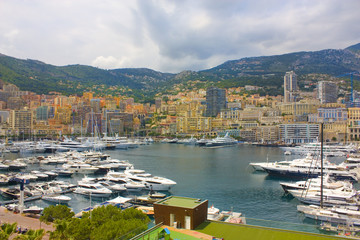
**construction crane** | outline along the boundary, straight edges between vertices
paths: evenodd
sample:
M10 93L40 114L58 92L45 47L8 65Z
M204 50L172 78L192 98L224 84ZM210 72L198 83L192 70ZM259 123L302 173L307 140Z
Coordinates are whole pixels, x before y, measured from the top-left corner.
M353 87L353 78L354 74L356 76L360 76L358 72L349 72L351 73L346 73L335 77L338 78L343 77L350 76L351 84L351 89L350 102L350 106L353 107L354 103Z

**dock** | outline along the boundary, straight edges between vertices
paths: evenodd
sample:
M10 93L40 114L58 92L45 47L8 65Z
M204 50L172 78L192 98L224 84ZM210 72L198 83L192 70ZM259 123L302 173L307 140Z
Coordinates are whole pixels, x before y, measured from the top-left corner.
M0 202L0 206L3 206L9 204L15 204L19 202L21 200L17 199L12 199L14 200L11 200ZM38 200L42 198L42 195L39 195L35 196L24 198L24 202L28 202Z

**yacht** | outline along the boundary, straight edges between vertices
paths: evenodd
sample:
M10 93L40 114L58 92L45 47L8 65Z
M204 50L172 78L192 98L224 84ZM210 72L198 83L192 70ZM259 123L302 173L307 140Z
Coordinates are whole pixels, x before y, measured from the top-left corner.
M270 175L281 177L292 178L292 179L296 178L300 179L307 178L315 178L320 176L321 170L321 160L309 153L305 158L298 159L291 161L286 161L270 163L261 163L254 164L257 168L261 168L260 167ZM326 160L323 160L323 170L324 174L328 174L332 177L338 180L344 180L357 181L358 177L356 171L351 170L347 169L342 165L337 165Z
M0 171L8 170L9 169L9 165L8 165L1 163L0 164Z
M172 138L174 139L169 139L167 143L172 143L170 144L178 143L179 139L177 138Z
M63 165L62 164L62 168L66 169L64 170L69 170L70 172L84 174L94 174L97 170L98 172L99 168L89 165L91 164L79 163L68 163Z
M221 214L219 209L214 207L213 204L209 209L208 207L207 216L207 220L218 221L220 221L224 216L225 215Z
M213 139L205 144L206 147L218 147L229 146L233 146L237 144L237 141L234 139L230 137L228 133L226 133L224 137L219 137L219 136L214 139Z
M167 178L156 176L152 176L151 174L147 173L143 170L135 169L128 169L124 171L124 172L128 178L132 180L133 181L141 183L145 185L147 190L164 191L169 191L172 187L176 185L176 182Z
M344 205L355 206L359 205L359 201L357 195L357 190L351 189L345 187L338 189L323 189L323 206ZM320 205L321 195L320 190L289 190L287 191L301 202L308 204Z
M58 146L63 147L66 149L74 150L79 152L91 149L93 147L89 144L87 144L87 145L80 142L76 141L66 138L63 138L65 139L61 142L60 142ZM56 151L59 151L58 147Z
M117 136L113 137L108 136L104 135L104 138L103 136L102 140L104 143L114 145L116 149L123 149L125 150L129 148L129 146L128 142L123 139L119 139Z
M126 187L127 191L140 191L145 189L146 187L146 185L140 182L136 182L128 178L128 174L127 176L126 174L121 172L109 171L104 178L104 180L106 180L117 183L125 187Z
M28 165L22 162L17 160L12 161L10 160L5 160L3 163L9 166L8 170L13 171L18 171L22 169L25 169L27 166Z
M321 186L321 176L320 176L316 178L311 178L305 181L289 182L280 182L280 184L286 193L289 190L300 190L315 189L319 190ZM348 181L336 181L331 178L330 175L325 175L323 181L323 188L326 189L338 189L344 187L352 188L352 183Z
M53 171L57 174L59 175L57 176L64 177L70 177L75 173L72 171L67 169L61 168L57 168Z
M46 201L60 204L60 203L64 204L68 203L71 199L71 197L59 194L53 194L49 195L44 195L42 196L42 200Z
M119 184L109 181L99 181L98 183L109 189L113 192L115 193L125 191L128 189L123 185Z
M76 189L75 188L74 193L94 197L109 197L112 193L112 191L111 190L106 188L102 185L98 183L80 183Z
M324 144L323 147L323 152L324 156L333 156L337 157L346 156L347 154L356 152L356 146L352 144L347 145L333 144ZM314 143L309 143L293 147L281 147L282 150L291 152L291 154L296 154L305 155L309 152L314 152L312 153L320 154L321 143L320 142L316 142Z
M197 139L193 137L193 134L190 139L185 139L185 142L184 140L183 144L188 145L196 145L198 140Z
M360 226L360 210L356 207L340 207L338 206L321 208L321 207L313 205L306 206L304 205L298 205L297 208L298 211L304 213L305 217L326 222L331 222L331 223L348 225L349 224Z

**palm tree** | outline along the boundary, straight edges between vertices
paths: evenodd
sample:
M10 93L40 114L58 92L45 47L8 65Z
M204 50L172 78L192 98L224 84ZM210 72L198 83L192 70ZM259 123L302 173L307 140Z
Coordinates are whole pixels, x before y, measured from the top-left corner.
M6 223L5 222L2 226L1 224L0 231L0 240L5 240L9 239L10 235L14 233L15 233L17 227L17 223L16 222L12 224Z
M32 230L30 229L24 234L19 235L15 238L13 239L18 240L41 240L45 234L44 229Z

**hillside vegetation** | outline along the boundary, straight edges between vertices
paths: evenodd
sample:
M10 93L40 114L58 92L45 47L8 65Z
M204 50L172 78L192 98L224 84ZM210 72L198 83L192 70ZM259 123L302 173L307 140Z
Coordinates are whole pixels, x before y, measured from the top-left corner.
M280 93L282 83L285 72L293 70L299 75L300 79L308 74L325 74L331 76L335 76L354 71L360 71L360 43L341 50L330 49L311 52L299 52L273 56L252 57L229 61L210 69L199 71L185 71L178 74L163 73L143 68L129 68L108 70L82 65L55 66L35 60L23 60L0 54L0 79L6 82L15 84L22 90L27 90L42 94L54 91L60 92L66 95L73 94L80 94L84 91L92 91L103 94L119 94L133 96L138 100L151 98L157 93L164 93L174 91L175 87L182 90L213 85L221 87L242 87L246 85L252 85L264 87L265 93L273 94Z

